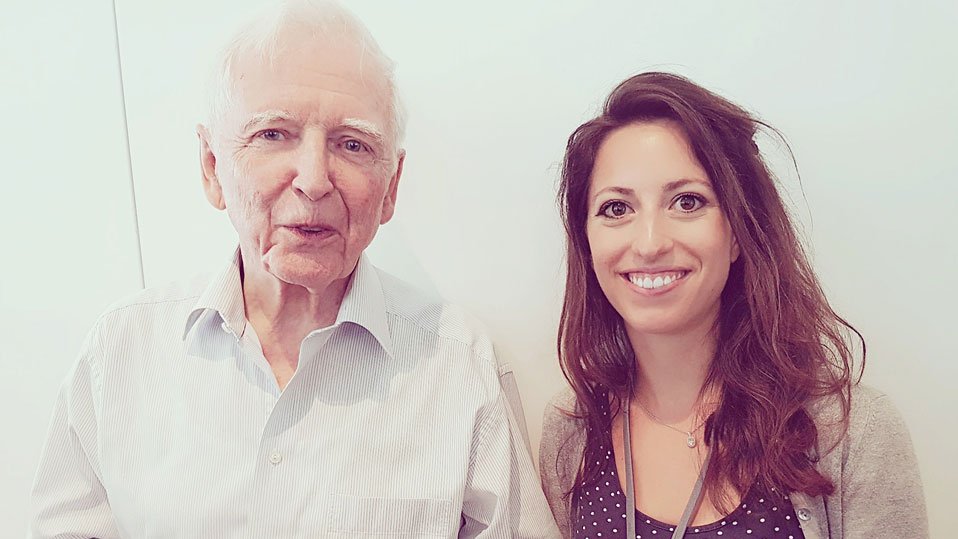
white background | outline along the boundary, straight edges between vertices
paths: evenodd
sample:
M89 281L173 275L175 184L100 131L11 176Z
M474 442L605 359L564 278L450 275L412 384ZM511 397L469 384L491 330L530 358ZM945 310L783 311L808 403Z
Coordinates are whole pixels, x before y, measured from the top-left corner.
M507 1L461 2L363 0L348 3L398 64L399 83L409 110L408 153L396 218L381 231L370 251L377 264L465 306L489 325L501 353L516 369L534 447L539 441L544 403L563 384L553 350L563 282L561 229L554 203L558 166L568 133L595 113L606 93L627 75L650 69L680 72L756 112L786 135L798 160L801 184L779 145L766 141L825 288L838 311L863 332L870 346L865 381L891 394L910 426L921 465L934 536L946 537L955 472L958 357L955 347L958 209L958 106L953 102L958 83L958 10L952 2L774 2ZM4 1L0 29L0 201L0 360L5 368L0 384L3 441L0 451L0 537L23 535L28 493L57 389L96 315L117 298L148 286L220 267L236 241L225 216L209 207L201 192L194 125L202 119L207 70L213 54L236 24L265 0L116 1L116 11L108 0L24 2Z

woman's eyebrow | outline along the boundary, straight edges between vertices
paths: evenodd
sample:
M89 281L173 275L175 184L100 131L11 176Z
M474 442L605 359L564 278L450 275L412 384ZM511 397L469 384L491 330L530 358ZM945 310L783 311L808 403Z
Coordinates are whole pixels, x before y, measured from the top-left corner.
M698 184L711 189L711 183L706 180L695 178L681 178L667 183L663 188L663 192L669 192L677 190L690 184Z
M627 197L634 197L635 193L633 189L625 187L617 186L610 186L602 189L597 192L592 198L592 204L603 194L607 192L611 192Z

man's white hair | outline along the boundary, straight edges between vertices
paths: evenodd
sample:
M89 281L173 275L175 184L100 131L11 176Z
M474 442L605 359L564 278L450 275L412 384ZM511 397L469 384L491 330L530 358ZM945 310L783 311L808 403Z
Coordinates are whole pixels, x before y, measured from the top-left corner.
M384 53L363 23L351 12L334 0L284 0L280 4L257 16L241 28L221 52L209 83L209 106L207 127L214 131L222 116L233 102L236 64L250 55L270 64L276 60L283 34L291 29L303 30L314 39L333 43L350 40L360 48L363 63L368 58L385 83L390 114L387 134L391 136L391 145L397 151L401 148L405 132L405 111L395 83L394 62Z

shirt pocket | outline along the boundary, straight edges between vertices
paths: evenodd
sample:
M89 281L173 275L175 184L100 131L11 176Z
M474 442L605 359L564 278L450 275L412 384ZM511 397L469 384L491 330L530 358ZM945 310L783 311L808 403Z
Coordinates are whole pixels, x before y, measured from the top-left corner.
M329 505L329 528L331 532L348 537L360 537L365 536L376 537L389 536L409 538L428 537L443 537L454 534L459 521L450 522L452 504L449 500L401 498L372 498L331 494Z

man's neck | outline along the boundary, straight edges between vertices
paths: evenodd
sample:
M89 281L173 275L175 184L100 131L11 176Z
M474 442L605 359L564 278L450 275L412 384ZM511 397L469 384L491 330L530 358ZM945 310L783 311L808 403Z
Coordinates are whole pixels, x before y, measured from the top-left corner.
M295 367L301 342L311 331L332 325L335 321L350 281L349 276L311 289L284 282L260 268L250 268L244 264L243 279L243 292L246 318L254 328L269 362L273 364L275 360L283 361Z

